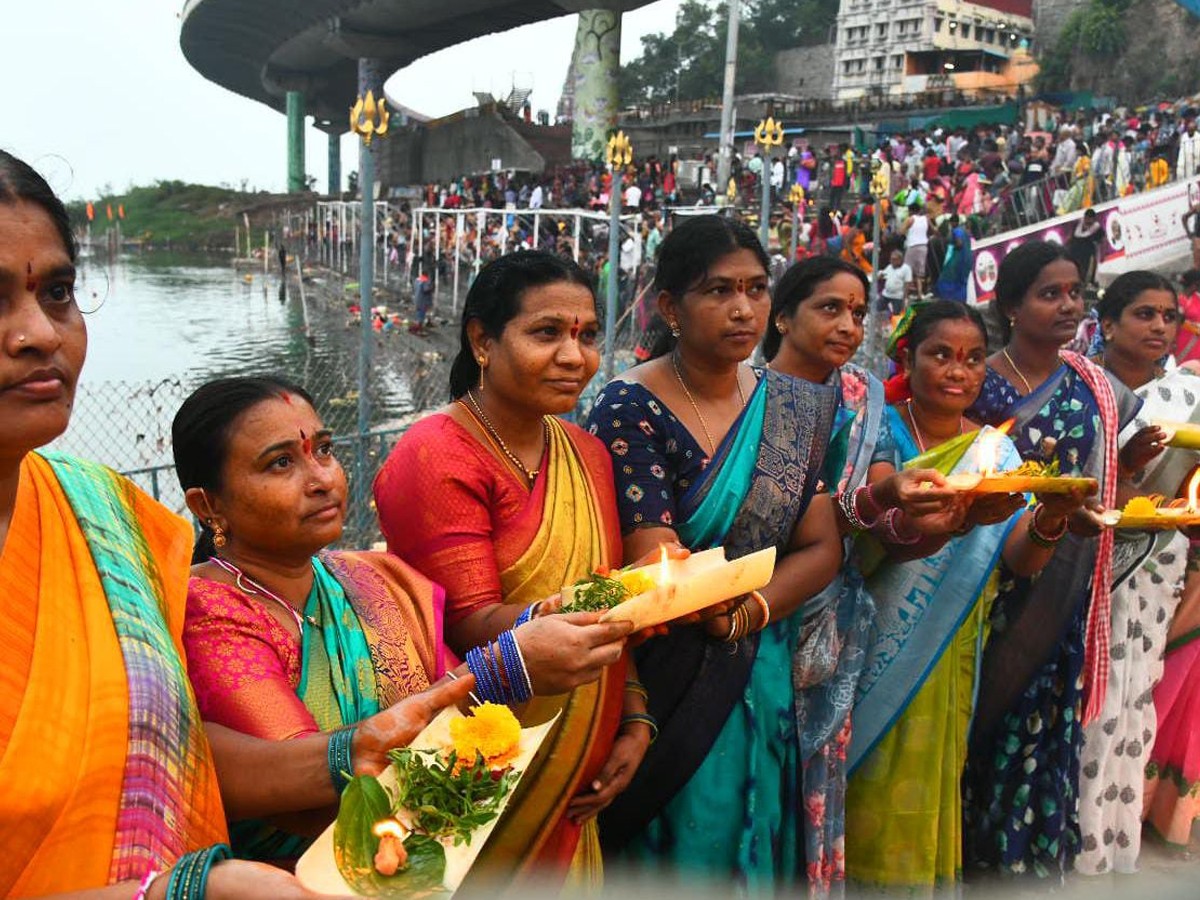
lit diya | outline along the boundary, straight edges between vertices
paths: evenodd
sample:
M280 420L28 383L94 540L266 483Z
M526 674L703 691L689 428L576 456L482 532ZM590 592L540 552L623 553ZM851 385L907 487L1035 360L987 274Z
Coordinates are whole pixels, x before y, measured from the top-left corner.
M1200 469L1189 480L1186 492L1187 496L1169 501L1159 494L1132 498L1122 510L1108 510L1102 516L1105 525L1113 528L1139 530L1162 530L1184 528L1200 525L1200 507L1197 496L1200 491Z
M1163 420L1152 423L1163 430L1167 435L1164 445L1177 448L1196 450L1200 450L1200 425L1188 423Z
M946 476L947 486L959 491L978 494L1047 493L1068 493L1081 489L1086 495L1095 494L1100 485L1095 478L1063 476L1059 474L1059 465L1057 457L1048 462L1029 460L1015 469L1003 472L996 471L999 442L1013 423L1012 419L997 428L980 434L974 445L977 473L957 473Z
M562 589L562 612L606 610L599 621L629 621L638 630L672 621L761 588L769 582L774 570L776 550L772 547L732 560L727 560L722 546L690 555L684 559L671 559L663 546L658 563L636 568L597 571L587 578Z

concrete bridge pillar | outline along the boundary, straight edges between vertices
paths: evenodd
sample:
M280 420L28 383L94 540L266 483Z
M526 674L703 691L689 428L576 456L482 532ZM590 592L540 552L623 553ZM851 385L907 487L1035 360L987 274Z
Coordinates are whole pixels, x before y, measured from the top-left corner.
M602 160L609 133L616 126L619 107L618 80L622 13L609 10L584 10L579 13L576 40L572 58L572 71L574 98L574 112L572 132L572 158L594 161Z
M287 154L287 189L288 193L302 193L305 189L305 106L304 95L298 91L287 91L286 98L288 145Z
M342 180L341 176L340 133L329 132L327 136L328 140L328 192L331 196L340 194Z

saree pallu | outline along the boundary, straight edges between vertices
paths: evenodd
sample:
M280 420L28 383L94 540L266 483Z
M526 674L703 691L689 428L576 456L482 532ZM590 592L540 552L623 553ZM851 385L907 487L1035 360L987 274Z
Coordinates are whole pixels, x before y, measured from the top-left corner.
M1200 543L1185 545L1186 568L1181 597L1168 622L1160 680L1153 690L1153 716L1158 731L1152 744L1147 744L1146 782L1142 808L1145 821L1168 843L1186 846L1190 841L1193 824L1200 816L1200 640ZM1141 419L1149 419L1157 415L1177 421L1200 422L1200 379L1180 369L1138 391L1147 398ZM1189 454L1166 452L1151 463L1145 476L1165 494L1167 485L1179 485L1196 462Z
M8 631L0 642L5 734L0 734L0 777L4 786L0 809L4 846L0 858L0 895L35 895L85 889L140 878L151 869L165 869L184 853L225 839L224 817L210 753L184 668L180 636L191 539L191 528L109 469L56 454L29 454L21 464L18 498L4 552L4 570L14 565L28 577L18 580L0 576L7 602L36 610L24 635Z
M621 663L607 668L599 680L559 697L535 697L519 715L524 726L540 723L559 713L559 719L512 799L509 810L494 831L467 879L466 887L502 884L526 875L546 877L555 873L569 877L571 883L598 885L603 871L595 819L580 827L564 817L569 800L591 780L607 760L619 724L624 696L625 665ZM523 554L500 572L504 603L525 606L550 596L602 566L618 564L621 550L611 537L616 505L612 486L598 481L561 421L550 419L548 461L530 499L540 513L540 524Z
M791 665L801 769L801 790L804 806L802 828L809 897L821 897L842 893L845 879L845 825L846 753L850 738L850 713L865 657L876 605L865 588L853 540L848 536L843 542L844 564L832 583L800 610L801 631ZM850 363L831 375L839 400L831 441L824 468L824 481L837 491L853 490L865 484L883 432L886 403L883 383L865 370Z
M1169 628L1183 587L1188 541L1176 531L1154 533L1118 531L1114 555L1108 688L1099 718L1085 727L1081 764L1080 803L1081 849L1074 866L1082 874L1135 873L1140 849L1147 760L1151 759L1158 729L1153 692L1163 672L1163 654ZM1144 401L1138 420L1193 421L1200 417L1200 377L1179 369L1141 387L1136 392ZM1187 454L1167 452L1153 460L1134 482L1139 493L1174 496L1196 461Z
M1184 847L1190 845L1194 822L1200 818L1200 543L1189 550L1188 571L1182 598L1169 631L1162 678L1152 694L1158 722L1157 738L1146 769L1144 817L1160 838L1173 845Z
M847 847L847 875L852 882L930 892L934 887L955 884L962 875L962 803L960 785L976 685L977 667L986 635L986 621L997 583L995 572L1003 546L1021 514L1020 510L1004 523L972 529L967 535L952 539L930 557L901 563L886 562L867 578L867 587L877 607L872 637L853 713L853 733L848 760L847 829L852 838ZM945 474L977 471L974 453L957 441L929 464ZM896 444L896 469L921 452L900 417L889 407L887 424ZM998 445L998 468L1008 470L1021 464L1016 448L1006 438Z
M313 561L314 581L303 613L319 625L303 630L295 692L303 705L276 703L262 691L258 672L280 666L293 647L271 645L272 639L294 645L293 638L266 621L267 643L257 634L253 642L232 631L202 639L190 629L188 645L204 719L267 740L282 740L354 724L405 698L428 688L444 672L440 654L442 591L400 561L382 553L323 553ZM312 842L312 836L295 834L263 820L242 820L230 824L231 842L237 858L283 862L296 860ZM195 578L188 591L195 623L208 628L230 601L243 606L233 586ZM275 655L274 659L258 660L259 655Z
M1100 566L1111 531L1097 539L1067 535L1036 579L1016 578L1001 567L1001 586L991 614L991 631L980 670L980 684L964 777L967 877L974 871L991 870L1010 875L1062 876L1070 868L1079 847L1078 798L1086 656L1095 660L1098 677L1088 685L1091 702L1102 698L1107 682L1107 641L1086 641L1089 624L1107 634L1111 564ZM1141 402L1117 383L1105 382L1117 409L1109 416L1088 381L1106 374L1092 366L1086 379L1078 369L1092 365L1063 353L1065 363L1032 394L990 411L989 423L1011 417L1016 421L1009 434L1024 459L1043 459L1050 438L1063 474L1089 474L1101 480L1101 500L1115 490L1116 444L1121 425L1132 419ZM1098 567L1104 568L1103 581L1094 579Z
M799 634L799 616L792 616L730 646L707 637L700 627L679 628L640 647L636 655L640 677L649 691L649 708L661 730L629 787L600 817L605 848L635 865L689 877L732 878L741 889L766 890L786 886L802 872L798 748L794 717L794 692L786 675ZM831 389L767 371L698 482L681 497L679 536L693 551L723 544L728 557L736 558L770 546L783 550L814 493L832 423L835 399Z

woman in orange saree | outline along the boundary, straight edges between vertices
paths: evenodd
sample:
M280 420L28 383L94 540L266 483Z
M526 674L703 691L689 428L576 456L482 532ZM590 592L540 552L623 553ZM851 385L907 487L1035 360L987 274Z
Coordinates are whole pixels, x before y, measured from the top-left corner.
M621 551L610 457L595 439L554 415L570 411L598 366L596 304L586 275L573 264L545 252L504 256L481 270L464 308L462 348L450 377L454 404L416 424L400 440L376 479L374 494L388 548L446 589L446 643L457 655L548 606L542 602L599 567L619 564ZM651 738L636 683L627 692L623 664L597 669L594 660L620 660L623 633L595 624L596 614L573 614L557 658L530 672L536 694L545 695L557 684L559 696L538 696L521 714L526 725L561 714L540 765L485 848L478 867L492 877L565 875L595 883L601 870L594 816L629 780Z
M221 860L226 835L218 780L184 667L181 638L190 528L111 469L58 454L34 452L65 431L87 345L86 327L74 294L76 247L66 211L44 180L25 163L0 150L0 422L0 586L4 599L5 625L0 631L0 829L0 896L50 895L68 892L77 900L167 897L176 874L196 860L216 861L198 887L212 900L229 898L310 897L290 876L264 866Z

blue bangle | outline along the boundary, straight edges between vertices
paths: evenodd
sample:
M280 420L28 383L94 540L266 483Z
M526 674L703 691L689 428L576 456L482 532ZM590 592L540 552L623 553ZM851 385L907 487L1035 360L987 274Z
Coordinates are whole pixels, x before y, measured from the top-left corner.
M498 643L502 656L510 694L516 703L523 703L530 699L532 693L530 681L517 647L512 630L499 634Z
M467 651L466 660L469 671L476 677L476 692L480 699L486 702L503 702L498 683L482 647L477 647Z
M622 716L621 721L622 726L629 723L640 723L645 724L650 728L651 734L651 738L650 743L652 744L656 741L659 731L657 723L653 716L647 713L629 713Z
M531 621L534 611L538 604L537 602L527 607L517 618L514 623L514 628L518 627Z
M351 726L334 731L330 734L327 757L329 773L335 791L339 794L343 791L353 773L352 756L352 742L356 727Z

